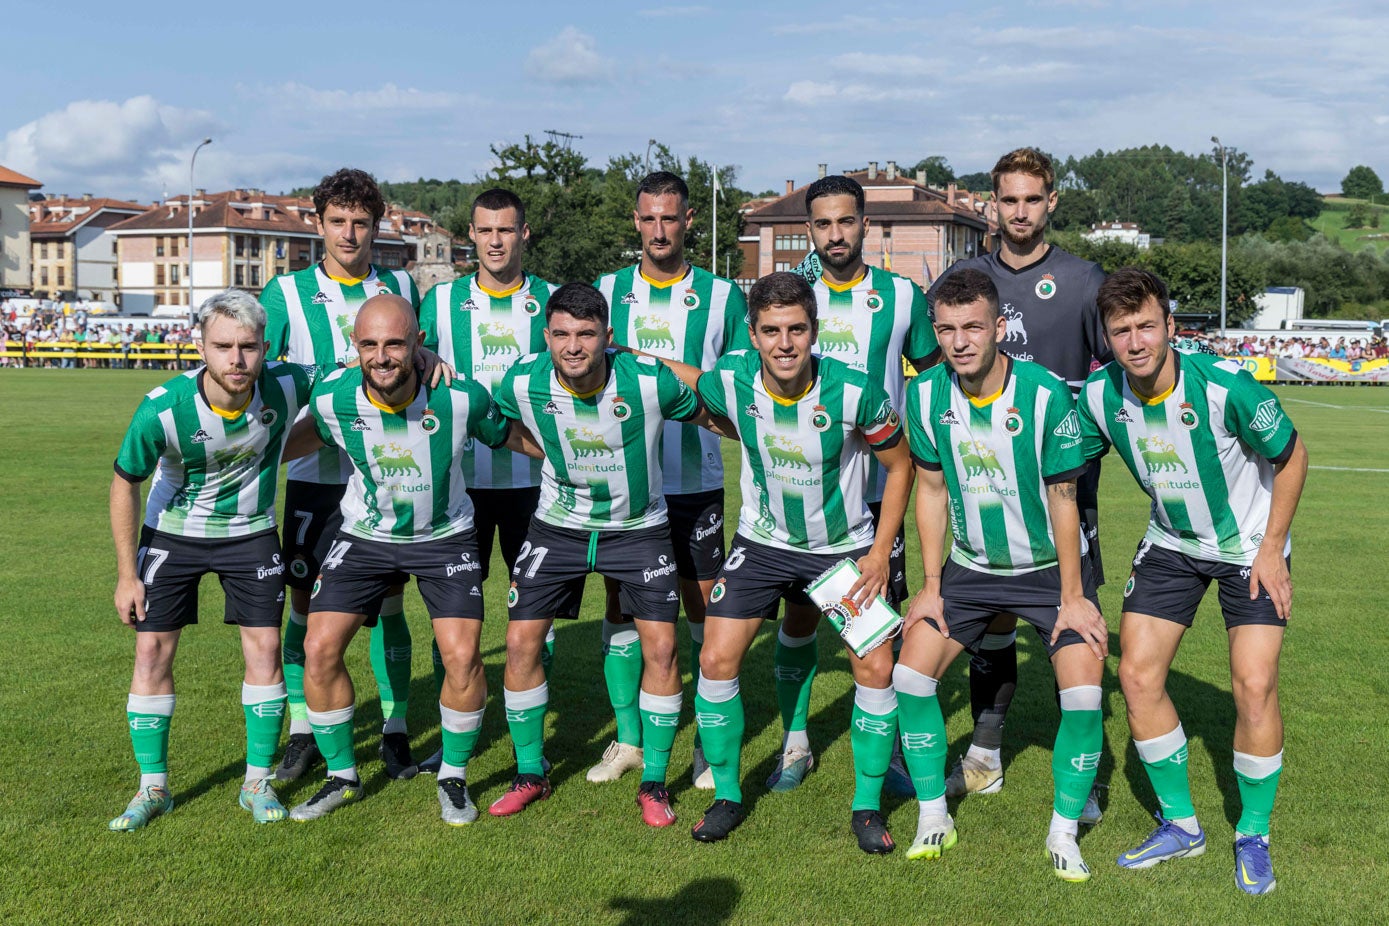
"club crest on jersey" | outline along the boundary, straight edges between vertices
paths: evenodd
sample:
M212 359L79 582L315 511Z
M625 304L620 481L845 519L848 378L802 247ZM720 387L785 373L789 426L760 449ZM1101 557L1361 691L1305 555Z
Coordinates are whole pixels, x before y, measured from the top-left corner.
M938 417L938 423L943 426L958 426L962 423L959 418L952 409L947 409Z
M320 290L312 297L311 302L316 305L323 305L329 303L329 298L326 293L325 293Z
M425 434L432 434L438 430L440 422L438 418L431 409L426 409L421 421L421 427Z
M692 289L687 289L681 303L688 309L693 310L700 307L700 298L696 291Z
M267 427L272 427L278 418L278 414L274 409L268 408L264 408L259 419L262 424Z
M639 301L634 292L630 291L621 299L622 304L629 305L635 304Z
M473 298L470 295L459 307L459 311L476 311L479 307Z
M1007 408L1003 424L1005 430L1010 436L1015 436L1021 432L1023 427L1023 420L1018 409L1014 407Z
M362 417L358 416L353 421L350 427L351 430L355 432L363 432L369 429L367 422Z
M720 577L716 584L711 591L710 596L710 601L716 603L724 597L726 593L726 582L724 577Z
M619 421L624 421L630 416L631 412L630 406L625 402L621 396L613 396L612 413L614 418Z
M1196 428L1199 423L1199 419L1191 403L1183 402L1180 406L1179 421L1183 427L1189 430Z
M523 311L528 316L536 316L540 311L541 307L539 301L533 295L528 295L523 302Z
M391 289L383 282L377 281L376 287L377 295L386 295L392 293Z
M1122 424L1134 424L1135 420L1129 411L1127 407L1120 407L1116 412L1113 419L1115 423Z
M871 311L875 312L881 309L885 302L876 290L869 290L865 302L865 306Z
M554 416L559 415L561 411L559 406L552 400L548 400L542 410L546 414Z
M205 429L199 428L190 438L193 443L203 443L211 441L213 438Z
M1051 274L1044 274L1034 288L1035 295L1040 299L1047 300L1053 297L1057 290L1055 279Z
M514 580L510 585L507 595L507 607L510 609L515 607L519 600L519 593L517 584Z
M830 428L832 421L823 405L816 405L809 420L811 427L817 431L824 432Z

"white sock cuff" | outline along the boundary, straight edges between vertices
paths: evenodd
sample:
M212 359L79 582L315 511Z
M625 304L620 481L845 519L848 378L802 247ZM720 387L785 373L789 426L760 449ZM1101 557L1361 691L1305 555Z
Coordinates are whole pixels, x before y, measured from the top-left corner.
M504 688L504 705L507 710L523 710L547 705L548 699L548 686L546 682L530 690L514 691Z
M284 681L273 685L251 685L243 682L241 693L241 703L246 706L284 699L287 695L287 690Z
M354 704L340 709L321 712L307 710L307 719L312 726L326 726L349 723L353 720L355 709Z
M692 641L702 644L704 637L704 624L691 622L687 624Z
M881 688L871 688L855 683L855 705L866 713L877 716L887 715L897 709L897 695L893 687Z
M1282 767L1283 750L1280 750L1277 754L1267 757L1254 756L1237 751L1233 752L1233 765L1236 773L1250 779L1261 780L1279 771Z
M127 712L171 717L175 704L175 695L138 695L130 692L127 701Z
M634 629L617 630L606 637L604 641L606 645L613 646L626 646L639 641L639 633Z
M657 714L679 714L682 706L682 696L680 692L670 695L658 695L649 693L642 689L639 693L638 705L639 710Z
M817 634L813 632L809 636L803 637L792 637L787 635L783 627L778 630L778 642L788 648L797 648L809 645L815 642L817 638Z
M483 720L484 710L470 711L459 711L448 708L441 703L439 705L442 728L452 733L466 733L480 728Z
M403 593L383 598L379 611L379 615L393 615L403 613Z
M1059 694L1060 708L1064 711L1100 711L1102 701L1102 687L1097 685L1082 685L1060 690Z
M893 669L893 683L895 691L918 697L930 697L936 695L938 681L915 670L900 662Z
M1187 741L1182 727L1180 723L1174 730L1155 738L1141 741L1135 741L1135 747L1141 760L1150 764L1157 763L1171 756L1184 746Z
M1005 634L999 634L985 633L979 645L980 650L999 650L1007 648L1015 644L1016 640L1016 631Z
M697 694L709 703L723 703L736 697L739 692L739 681L738 677L726 680L712 680L705 677L701 670L697 684Z
M556 638L555 631L552 625L545 635L545 643L549 644L553 644Z
M299 612L295 610L291 607L289 611L289 620L293 623L299 626L306 626L307 622L307 615Z

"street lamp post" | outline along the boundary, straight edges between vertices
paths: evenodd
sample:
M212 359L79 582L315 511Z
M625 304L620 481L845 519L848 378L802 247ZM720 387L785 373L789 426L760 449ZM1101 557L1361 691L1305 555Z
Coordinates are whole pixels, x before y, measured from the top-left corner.
M190 159L189 199L187 204L188 220L187 255L188 259L187 274L189 317L190 329L196 322L196 309L194 303L193 271L194 261L193 247L194 243L193 234L194 167L197 155L201 148L211 143L212 139L208 136L196 147Z
M1217 136L1212 136L1211 141L1220 147L1222 170L1222 226L1221 249L1220 306L1220 330L1222 339L1226 338L1227 290L1227 252L1228 230L1228 187L1227 150Z

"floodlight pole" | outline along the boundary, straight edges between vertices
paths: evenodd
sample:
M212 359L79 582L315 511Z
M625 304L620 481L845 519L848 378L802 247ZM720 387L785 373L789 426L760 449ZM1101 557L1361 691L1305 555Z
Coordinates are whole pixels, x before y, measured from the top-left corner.
M193 207L194 185L194 168L197 155L201 148L211 143L212 139L208 136L196 147L190 159L190 171L188 207L188 229L187 246L188 266L187 275L189 323L191 329L196 323L196 310L194 304L193 271L194 262L193 245Z
M1228 187L1227 150L1217 136L1212 136L1210 140L1220 147L1222 168L1222 226L1221 249L1220 306L1220 330L1222 340L1226 337L1227 317L1227 257L1228 235Z

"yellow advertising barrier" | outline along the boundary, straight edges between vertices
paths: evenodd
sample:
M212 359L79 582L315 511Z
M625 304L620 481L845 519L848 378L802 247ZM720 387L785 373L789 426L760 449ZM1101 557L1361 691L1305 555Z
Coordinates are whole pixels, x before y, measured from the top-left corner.
M1257 380L1261 382L1274 382L1276 378L1275 364L1273 360L1263 357L1252 357L1226 356L1221 359L1233 361L1240 364L1242 368L1251 374Z
M79 360L165 361L199 362L201 358L191 345L185 345L139 342L128 346L97 343L91 344L67 341L39 342L27 346L21 341L8 340L3 343L4 349L0 351L0 357L40 362L52 360Z

